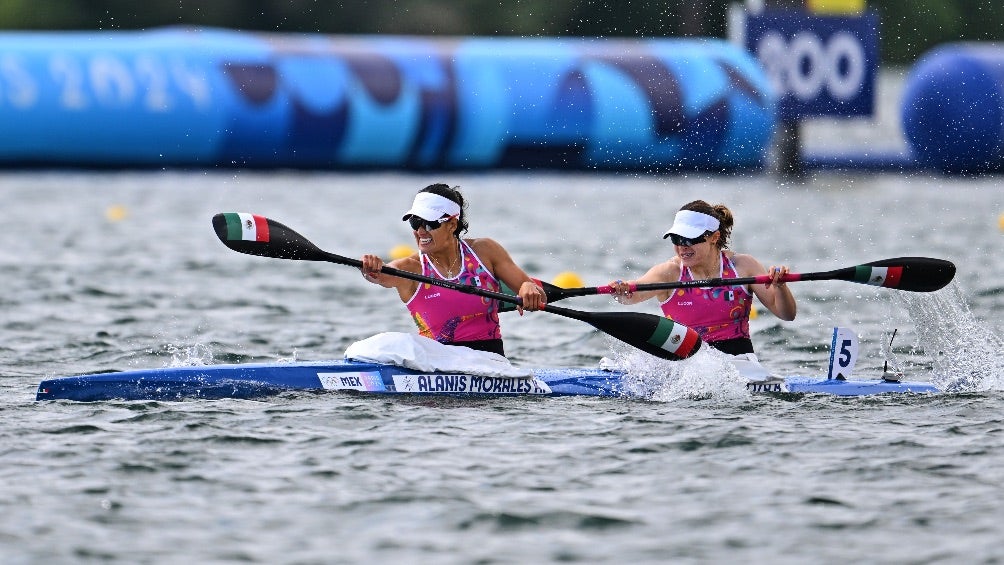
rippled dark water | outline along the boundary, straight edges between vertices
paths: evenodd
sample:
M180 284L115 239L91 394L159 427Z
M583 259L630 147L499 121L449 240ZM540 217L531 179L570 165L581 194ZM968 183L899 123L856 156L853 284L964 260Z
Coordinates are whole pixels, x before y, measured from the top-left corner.
M998 179L822 175L802 184L780 184L768 177L525 175L410 176L232 173L5 174L0 179L5 227L0 245L0 485L0 557L4 563L96 562L425 563L638 562L995 562L1001 558L1000 484L1004 484L1004 362L999 352L1004 292L999 216L1004 210ZM763 313L752 322L760 358L780 374L822 374L833 325L854 327L862 338L858 377L876 377L884 360L882 348L896 328L892 354L912 379L944 383L965 377L964 393L936 396L751 398L696 363L669 369L683 374L652 400L557 399L441 400L293 393L264 401L35 403L37 381L48 376L181 364L340 357L350 343L382 331L411 331L411 323L394 293L370 286L350 267L249 257L230 252L215 239L209 220L216 211L252 211L282 221L326 250L353 257L409 242L410 233L398 219L418 187L440 180L463 185L471 202L472 235L494 236L530 271L544 279L573 270L590 285L639 274L672 251L661 236L677 207L695 198L726 202L737 215L733 247L799 272L822 271L895 256L941 256L959 265L957 281L939 293L911 294L841 282L795 282L799 319L784 324ZM592 366L603 356L631 356L619 345L575 320L537 313L503 319L507 348L516 364ZM617 310L608 298L568 298L562 305L588 310Z

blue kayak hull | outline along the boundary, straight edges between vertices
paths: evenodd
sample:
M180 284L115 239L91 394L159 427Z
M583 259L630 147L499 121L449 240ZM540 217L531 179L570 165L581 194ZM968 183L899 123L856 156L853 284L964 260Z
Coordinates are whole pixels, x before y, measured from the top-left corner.
M621 372L598 369L564 368L543 368L534 370L533 378L488 377L464 374L419 372L391 365L338 360L319 362L239 364L175 367L83 375L46 379L40 383L35 400L98 401L120 399L126 400L251 399L267 397L291 391L351 391L380 394L415 394L461 396L596 396L635 397L646 396L627 383ZM854 396L887 393L936 393L942 391L927 382L887 382L880 380L833 380L794 376L785 378L786 392L779 384L747 385L752 393L771 392L818 393L846 396Z

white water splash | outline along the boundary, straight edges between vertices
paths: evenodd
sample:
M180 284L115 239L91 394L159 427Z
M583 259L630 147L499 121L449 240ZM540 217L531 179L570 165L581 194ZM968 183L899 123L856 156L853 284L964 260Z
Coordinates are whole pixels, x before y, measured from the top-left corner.
M1004 390L1004 342L988 328L987 324L977 319L970 310L966 299L956 282L935 293L896 293L898 299L906 308L917 329L919 346L932 360L934 369L932 381L938 387L951 392L979 392Z
M198 344L183 346L170 343L165 345L166 351L171 354L171 360L167 367L199 366L215 364L214 354L209 346L204 344Z
M748 379L743 378L725 354L706 346L701 348L693 357L679 361L663 360L615 341L611 346L612 354L607 362L625 373L624 384L628 393L663 402L686 399L743 400L750 398L745 386Z
M296 363L298 360L298 352L295 347L292 352L290 357L278 357L276 360L277 363Z
M214 365L218 364L213 351L211 347L207 344L198 343L189 345L181 345L169 343L163 347L172 356L166 367L176 367L197 366ZM285 357L278 355L275 360L275 363L285 364L298 362L298 351L294 348L289 357Z

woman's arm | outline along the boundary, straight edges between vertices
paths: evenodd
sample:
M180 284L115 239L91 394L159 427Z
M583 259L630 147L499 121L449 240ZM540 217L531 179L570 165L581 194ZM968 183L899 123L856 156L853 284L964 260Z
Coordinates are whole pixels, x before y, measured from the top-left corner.
M783 265L766 268L757 260L751 256L736 254L732 259L740 276L745 277L765 275L770 275L773 281L763 285L757 284L751 285L753 292L764 306L780 319L786 321L791 321L795 319L797 311L796 301L787 284L778 280L783 275L789 272L788 267Z
M630 292L629 285L634 284L646 284L674 282L680 279L680 266L674 259L652 266L646 273L637 279L627 281L615 280L607 284L615 289L615 298L619 303L628 305L642 302L651 298L655 298L661 302L666 300L670 294L671 290L657 290Z
M386 274L380 272L384 264L382 259L377 255L366 254L360 259L363 264L360 270L367 281L388 288L396 288L403 303L407 302L414 294L418 285L416 281ZM416 255L395 260L385 265L399 270L411 272L417 274L421 274L421 263Z
M514 262L507 250L494 240L487 238L475 238L467 241L482 262L496 278L512 289L517 289L517 294L522 300L522 309L533 310L540 310L546 303L546 293L525 271Z

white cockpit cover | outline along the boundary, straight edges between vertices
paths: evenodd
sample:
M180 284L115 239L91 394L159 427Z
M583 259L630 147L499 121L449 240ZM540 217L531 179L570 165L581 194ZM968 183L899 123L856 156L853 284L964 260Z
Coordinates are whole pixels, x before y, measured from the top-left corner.
M466 347L445 345L431 339L415 334L396 332L384 332L351 344L345 351L345 358L358 361L392 364L424 372L443 372L500 377L533 377L529 370L516 367L505 357L491 352L473 350Z

